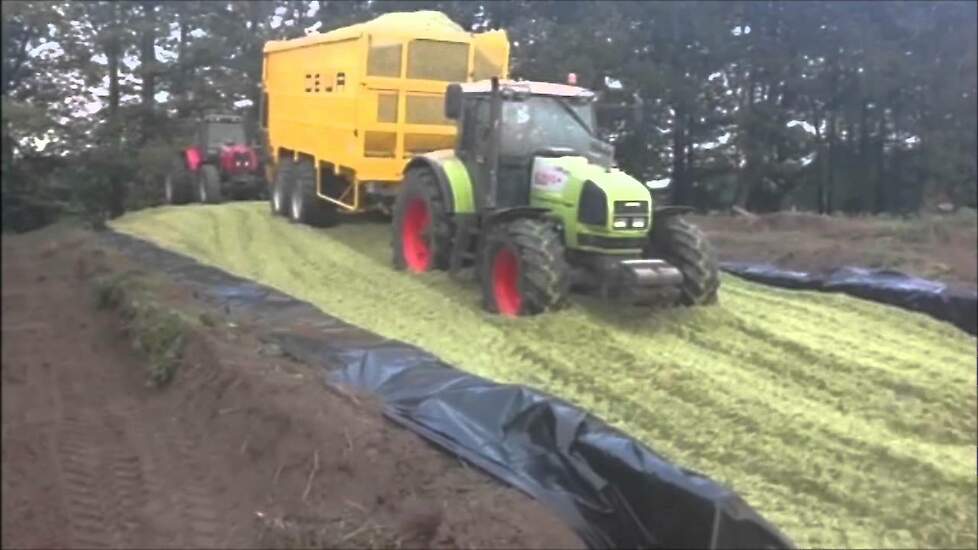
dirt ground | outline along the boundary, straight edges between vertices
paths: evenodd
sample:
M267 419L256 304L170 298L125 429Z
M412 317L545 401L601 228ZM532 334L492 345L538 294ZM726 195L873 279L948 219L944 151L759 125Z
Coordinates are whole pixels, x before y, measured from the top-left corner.
M2 238L2 544L3 548L110 547L236 548L275 547L491 547L536 548L583 547L578 537L535 502L431 447L416 436L385 421L369 399L326 390L315 370L268 352L248 327L220 322L192 333L173 383L161 389L146 384L145 356L133 349L117 313L95 309L90 279L94 271L132 269L123 257L93 251L90 234L53 228L21 236ZM158 297L177 308L196 312L201 307L186 290L172 284L159 288Z
M978 217L972 209L949 215L930 215L918 218L825 216L808 213L781 212L751 218L729 215L691 216L692 220L705 230L724 261L767 261L786 268L808 271L820 271L846 265L895 269L917 276L975 288L978 284L978 255L975 250L978 239Z

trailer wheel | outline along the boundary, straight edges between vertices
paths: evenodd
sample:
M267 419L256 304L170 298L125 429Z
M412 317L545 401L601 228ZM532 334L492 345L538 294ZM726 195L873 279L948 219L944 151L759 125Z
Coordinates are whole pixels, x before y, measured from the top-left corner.
M294 181L295 164L291 159L283 157L276 164L269 197L269 201L271 209L273 215L288 215L290 209L291 193Z
M223 197L221 191L220 177L217 168L210 164L203 164L199 170L197 176L198 200L203 204L216 204L222 202Z
M711 304L717 302L717 294L720 283L716 256L712 247L703 233L694 225L677 215L657 217L653 222L653 227L650 233L649 243L644 252L644 257L656 257L664 259L678 268L683 273L683 282L681 286L680 303L690 306Z
M191 201L193 196L190 187L190 175L182 161L177 161L171 170L166 176L164 183L164 195L165 203L171 205L180 205L185 204Z
M489 311L512 317L538 314L558 309L564 305L571 284L571 269L564 256L564 246L557 228L546 220L524 218L500 224L491 229L481 250L479 266L485 308Z
M338 216L335 205L317 196L316 177L316 170L311 160L303 160L295 164L293 187L289 203L290 211L290 217L294 222L307 224L313 226L322 227L336 225Z
M451 244L451 223L433 173L428 168L415 168L408 171L404 178L401 190L395 201L392 219L392 257L394 269L420 273L435 269L444 270L449 267Z

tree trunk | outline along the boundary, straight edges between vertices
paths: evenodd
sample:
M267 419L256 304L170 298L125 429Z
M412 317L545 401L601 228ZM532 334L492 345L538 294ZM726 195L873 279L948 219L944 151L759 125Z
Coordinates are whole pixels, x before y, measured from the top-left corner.
M883 110L878 120L877 135L877 152L876 159L877 167L874 212L877 214L883 213L887 208L885 164L885 147L886 135L885 110Z
M825 208L823 213L828 214L832 214L834 209L833 199L835 183L835 161L837 141L836 130L836 113L834 110L830 113L828 127L828 134L829 141L827 161L827 183L825 191Z
M177 118L180 120L186 119L188 112L188 101L187 92L188 88L187 65L188 65L186 44L187 40L187 11L186 4L180 3L177 8L177 15L179 28L179 32L176 66L173 83L174 97L177 104Z
M874 199L872 202L867 199L862 205L861 210L869 210L872 203L875 207L875 191L870 186L873 160L869 153L869 115L868 100L864 99L861 105L859 127L859 138L858 145L860 185L864 188L864 196L870 195Z
M694 188L694 173L693 168L694 156L693 143L692 139L694 122L693 115L687 114L686 120L685 149L683 162L684 162L683 172L686 179L686 200L682 204L698 207L697 195Z
M155 47L156 19L155 12L156 2L143 2L142 7L144 19L140 45L140 57L142 77L141 105L142 109L141 143L146 144L154 131L155 75Z
M252 104L250 111L251 131L249 140L255 138L252 136L257 136L261 123L259 119L261 113L262 79L262 69L263 63L261 42L257 40L253 40L249 48L251 55L256 61L251 76L252 81L250 97ZM257 28L260 22L261 3L253 2L248 4L249 10L250 32L252 36L258 36Z
M672 152L673 156L672 163L672 172L673 202L677 204L684 204L688 201L689 193L686 169L686 128L687 116L681 111L681 107L676 106L674 117Z
M754 177L755 159L755 137L752 125L753 108L755 96L755 83L753 71L748 78L748 84L745 91L745 100L742 104L743 111L741 132L743 132L742 147L744 165L739 169L737 179L737 192L733 203L740 208L746 208L748 200L755 184Z
M814 117L815 125L816 147L816 154L815 161L817 162L815 175L816 179L817 187L816 207L819 214L825 214L825 209L824 199L825 195L825 177L826 173L825 168L826 164L825 151L821 129L822 120L821 113L816 113Z
M120 9L120 3L110 3L111 17L107 26L102 30L108 35L104 44L104 51L107 61L107 75L109 82L107 116L106 124L110 151L113 159L122 159L122 126L119 113L120 99L120 82L119 67L123 49L121 37L122 27ZM127 190L120 178L118 169L110 168L107 174L110 190L108 194L107 202L104 206L109 216L114 218L122 214L125 209L125 198L127 194Z
M108 110L108 121L114 146L119 147L121 138L118 112L120 100L119 67L121 52L121 25L119 19L119 3L112 3L112 18L109 30L109 37L105 46L105 53L107 60L107 68L109 83Z

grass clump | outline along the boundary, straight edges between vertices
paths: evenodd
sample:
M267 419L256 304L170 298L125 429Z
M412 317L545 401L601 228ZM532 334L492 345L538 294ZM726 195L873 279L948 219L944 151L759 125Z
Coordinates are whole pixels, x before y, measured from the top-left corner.
M136 271L127 271L101 277L94 282L96 308L104 310L115 310L120 313L134 348L145 356L149 384L158 387L164 386L172 380L181 362L189 331L193 323L185 315L154 300L150 287L145 277Z

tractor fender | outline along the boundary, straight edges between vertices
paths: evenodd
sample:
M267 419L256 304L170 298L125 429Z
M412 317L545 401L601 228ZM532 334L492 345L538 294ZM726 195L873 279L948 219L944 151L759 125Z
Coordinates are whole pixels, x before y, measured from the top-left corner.
M667 217L686 214L694 211L694 207L687 206L669 205L671 206L655 207L653 211L653 219L658 216Z
M465 164L455 156L452 150L433 152L413 158L405 167L404 172L417 167L427 167L434 175L445 203L446 211L453 214L469 214L475 212L474 195L471 179Z
M406 174L409 170L417 168L428 168L434 175L442 197L445 202L445 207L447 212L454 212L454 198L449 181L444 169L439 162L433 159L422 156L417 156L410 160L404 169L403 173Z
M203 158L199 149L195 147L189 147L184 152L184 158L186 165L191 172L196 172L203 162Z
M541 218L547 215L551 211L546 208L524 206L506 208L493 211L486 216L486 224L488 225L507 222L519 218Z

